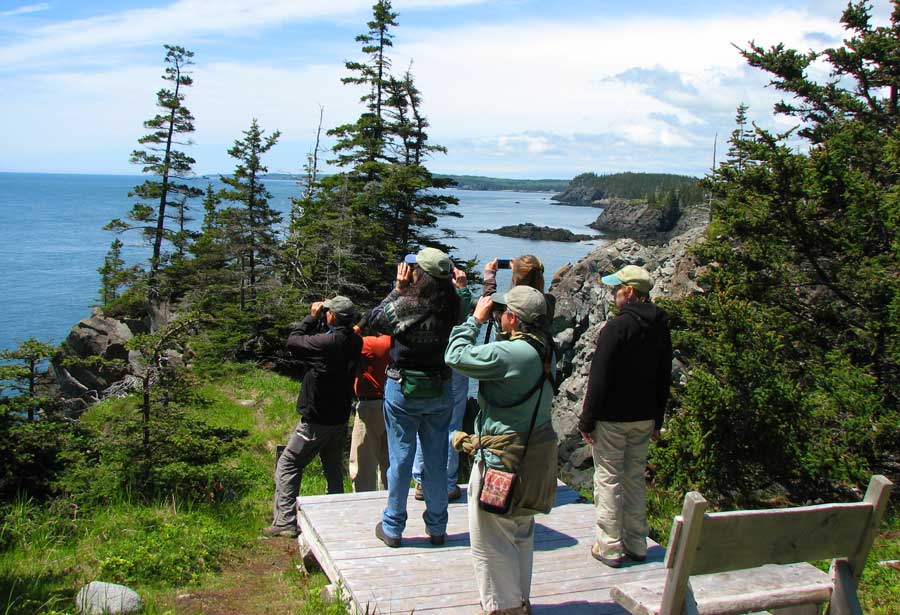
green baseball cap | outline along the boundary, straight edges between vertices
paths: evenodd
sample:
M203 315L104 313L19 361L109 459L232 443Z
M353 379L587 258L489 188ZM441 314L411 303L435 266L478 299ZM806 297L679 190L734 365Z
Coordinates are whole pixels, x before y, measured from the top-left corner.
M448 279L453 269L453 264L449 256L440 250L434 248L426 247L421 250L416 256L416 263L427 273L433 277L441 279Z
M654 285L653 281L648 271L641 267L633 265L628 265L614 273L601 278L602 283L609 286L627 285L638 291L648 294Z
M535 324L546 316L546 302L543 293L529 286L520 285L514 287L505 293L494 295L493 300L495 304L505 305L508 310L514 313L525 322L529 324Z
M355 306L350 299L344 296L336 296L327 300L323 303L323 307L334 313L337 317L346 319L355 316L356 312Z

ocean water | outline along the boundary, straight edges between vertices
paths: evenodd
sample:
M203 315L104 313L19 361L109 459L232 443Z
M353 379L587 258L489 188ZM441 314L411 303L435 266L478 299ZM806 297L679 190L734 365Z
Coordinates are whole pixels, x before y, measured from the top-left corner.
M89 315L91 307L97 303L99 280L98 270L114 236L101 228L114 217L123 217L132 205L127 193L144 178L137 176L0 173L0 349L10 348L30 337L53 343L61 342L75 323ZM459 211L464 218L443 217L439 226L454 230L460 237L449 242L455 246L452 256L463 259L477 257L482 264L496 257L505 258L531 253L544 260L547 284L555 271L568 262L575 262L602 241L570 243L544 242L502 237L476 231L525 222L568 229L576 233L594 234L587 226L600 212L596 209L558 205L545 193L448 190L460 199ZM300 191L291 180L269 180L265 183L274 196L272 205L287 215L290 198ZM143 262L149 257L149 249L136 232L122 234L124 259L129 263ZM509 271L500 271L499 288L508 286ZM195 215L202 218L202 210L197 202Z

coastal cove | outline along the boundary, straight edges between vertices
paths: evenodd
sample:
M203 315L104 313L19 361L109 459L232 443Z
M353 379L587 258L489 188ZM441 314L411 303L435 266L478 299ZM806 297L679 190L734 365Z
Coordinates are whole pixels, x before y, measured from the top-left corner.
M114 236L101 228L114 217L122 217L132 203L127 193L144 180L141 176L0 173L0 225L5 239L0 247L0 291L7 302L0 316L0 349L9 348L30 337L59 344L76 322L88 316L97 299L100 266ZM524 222L565 229L578 234L596 234L587 225L593 222L601 210L557 204L550 193L464 190L453 189L446 191L459 198L463 218L443 217L438 227L456 232L459 237L448 242L455 246L454 257L461 259L478 258L481 265L495 257L512 257L527 253L537 254L544 262L547 284L554 272L568 262L573 263L604 242L599 240L570 243L546 242L484 234L480 230ZM272 205L286 216L290 208L290 198L300 193L293 180L269 179L265 182L273 196ZM130 264L146 261L150 251L135 231L122 235L124 259ZM199 226L203 211L197 201L192 226ZM502 271L499 282L502 288L508 283L509 272ZM206 179L196 182L205 187Z

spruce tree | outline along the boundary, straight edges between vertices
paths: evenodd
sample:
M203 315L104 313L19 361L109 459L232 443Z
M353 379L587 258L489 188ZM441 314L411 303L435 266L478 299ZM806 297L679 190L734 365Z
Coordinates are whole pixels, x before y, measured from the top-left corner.
M157 107L162 111L143 123L144 127L152 131L137 141L146 148L133 151L130 161L142 167L142 172L154 177L133 188L129 196L139 199L128 213L126 220L114 219L104 228L118 232L135 229L141 231L152 247L148 285L151 298L158 292L157 278L163 259L163 241L179 241L179 231L170 229L167 223L169 206L174 200L183 218L188 199L200 196L203 192L183 181L193 176L192 167L196 160L176 148L192 143L180 140L194 131L193 116L184 104L186 88L192 86L193 80L188 69L193 63L193 53L180 46L164 45L167 52L165 58L166 67L162 79L172 84L157 91Z
M710 291L673 307L677 325L674 337L690 376L677 398L681 408L669 426L669 447L657 453L663 474L733 499L778 482L806 494L863 482L900 454L900 289L900 205L897 188L900 154L896 99L900 84L900 11L894 11L891 26L873 27L866 3L851 3L841 17L848 35L842 46L818 52L800 52L777 45L767 49L752 43L743 53L749 64L768 72L775 88L787 94L775 110L798 121L795 129L779 135L758 127L749 135L739 107L737 128L731 137L731 154L706 182L715 194L708 239L696 252L708 266L702 282ZM824 83L813 78L812 64L830 66L831 74ZM792 135L804 141L804 148L788 140Z
M238 161L232 176L221 176L220 180L228 186L220 192L219 198L238 204L237 208L232 208L224 215L229 218L231 231L228 241L239 256L239 264L242 275L240 298L241 309L245 308L248 302L255 303L261 278L272 271L279 249L275 226L281 222L281 215L269 205L268 200L272 197L261 180L268 169L262 162L262 156L275 145L281 133L277 130L267 137L254 117L249 130L243 132L244 138L236 141L228 151L229 155Z
M12 350L0 351L0 372L0 397L6 397L8 393L14 393L9 400L13 408L22 410L27 416L29 421L34 421L37 412L46 398L40 394L39 386L47 380L47 371L41 367L56 352L56 347L50 344L30 337Z

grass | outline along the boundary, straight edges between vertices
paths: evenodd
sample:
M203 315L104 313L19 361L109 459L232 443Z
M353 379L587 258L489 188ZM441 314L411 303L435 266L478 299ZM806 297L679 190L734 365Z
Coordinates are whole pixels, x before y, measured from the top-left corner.
M276 374L243 366L228 366L217 380L202 385L199 392L204 402L190 412L211 424L247 430L250 434L230 461L246 483L240 493L216 503L189 503L173 500L144 504L126 494L102 507L86 512L63 498L48 505L22 499L0 510L0 615L74 614L74 597L80 587L93 579L126 583L144 598L146 615L217 612L209 603L221 602L225 612L266 613L275 606L284 613L343 615L346 611L340 603L326 603L319 594L328 581L320 571L304 577L297 570L296 542L258 540L259 529L270 521L275 449L298 422L294 404L298 383ZM129 408L127 401L115 400L92 407L82 420L101 426ZM318 461L305 471L302 492L308 494L324 493L325 481ZM201 596L193 602L183 596Z

